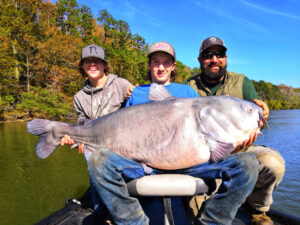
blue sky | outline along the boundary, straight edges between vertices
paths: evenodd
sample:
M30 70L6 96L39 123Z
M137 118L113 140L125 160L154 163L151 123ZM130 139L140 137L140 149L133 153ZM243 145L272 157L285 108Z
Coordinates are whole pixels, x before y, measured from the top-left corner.
M177 59L192 68L200 66L197 60L201 41L210 36L217 36L223 39L228 49L228 70L244 74L251 79L256 81L263 80L277 85L284 84L295 88L300 86L300 0L294 0L220 0L200 0L196 1L188 0L104 0L76 0L80 5L84 4L93 10L93 15L97 18L99 10L106 9L116 20L123 20L128 23L133 34L139 34L150 44L160 41L166 41L172 44L175 48Z

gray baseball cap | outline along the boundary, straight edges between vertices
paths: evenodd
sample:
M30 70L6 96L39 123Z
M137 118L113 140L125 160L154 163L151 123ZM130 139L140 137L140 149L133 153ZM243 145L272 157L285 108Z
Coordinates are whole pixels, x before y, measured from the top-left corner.
M108 62L106 60L105 53L103 48L97 45L89 45L87 46L82 49L81 60L82 60L89 57L95 57L100 59L104 61L104 62Z
M206 38L206 39L202 41L199 54L200 56L204 51L212 46L218 45L219 46L223 47L226 52L227 48L226 48L223 40L217 37L211 36L213 37Z

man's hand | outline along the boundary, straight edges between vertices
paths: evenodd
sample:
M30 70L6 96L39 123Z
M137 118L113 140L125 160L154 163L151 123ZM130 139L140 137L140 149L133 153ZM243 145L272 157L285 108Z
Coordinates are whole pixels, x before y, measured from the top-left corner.
M132 94L133 90L136 86L140 86L137 84L135 86L131 86L126 93L126 99L128 99Z
M235 153L239 152L240 151L249 146L250 146L256 141L257 137L257 132L254 132L250 134L249 139L244 141L241 145L237 146L235 149L232 153L232 154Z
M269 115L269 108L267 104L262 101L257 99L253 99L253 102L258 105L258 106L262 108L262 113L265 120L263 120L263 127L262 125L261 130L266 126L268 117Z
M267 104L262 101L257 99L253 99L253 102L258 105L258 106L262 108L263 117L267 120L269 115L269 108Z
M66 145L64 144L74 145L75 143L73 139L71 139L71 137L67 135L65 135L61 140L61 146ZM78 153L83 154L84 152L84 144L82 144L78 146Z

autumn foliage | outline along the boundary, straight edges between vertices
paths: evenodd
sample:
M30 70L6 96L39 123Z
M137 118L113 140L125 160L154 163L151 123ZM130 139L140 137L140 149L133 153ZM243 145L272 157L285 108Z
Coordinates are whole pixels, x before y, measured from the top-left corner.
M122 20L117 20L104 9L99 11L97 19L93 15L91 9L84 5L80 5L74 0L60 0L53 4L49 1L37 0L0 0L1 5L0 14L0 120L29 119L33 117L39 117L60 119L76 117L72 103L73 95L82 87L84 79L78 72L77 67L82 47L91 44L98 44L105 49L111 68L111 72L127 79L134 84L142 84L147 82L147 52L149 47L144 38L136 34L132 34L128 23ZM183 82L199 69L194 67L193 71L182 63L177 61L177 76L175 82ZM299 96L290 103L285 103L280 105L276 102L278 98L273 99L275 108L285 107L290 108L299 108ZM290 98L290 93L285 91L281 101L286 97Z

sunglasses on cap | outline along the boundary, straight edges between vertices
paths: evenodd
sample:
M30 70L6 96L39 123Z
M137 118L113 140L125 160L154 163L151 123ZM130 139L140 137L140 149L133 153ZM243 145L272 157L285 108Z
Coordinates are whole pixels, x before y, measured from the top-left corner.
M224 51L217 51L211 52L207 51L209 52L203 52L202 54L202 58L205 59L211 59L214 55L218 58L224 58L226 56L226 52Z

